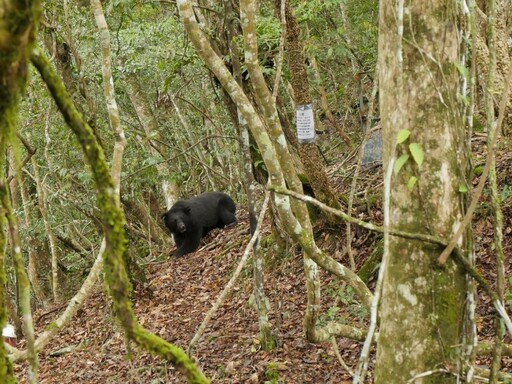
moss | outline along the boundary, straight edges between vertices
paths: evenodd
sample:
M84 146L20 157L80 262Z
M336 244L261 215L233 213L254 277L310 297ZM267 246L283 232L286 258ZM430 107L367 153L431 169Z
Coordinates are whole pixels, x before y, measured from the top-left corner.
M46 331L50 331L49 332L53 330L53 329L57 329L59 328L58 326L55 322L51 322L46 328Z
M475 132L478 132L483 133L485 127L481 120L476 116L473 116L473 128Z
M267 234L269 235L263 236L260 240L260 244L261 248L266 249L267 249L273 246L274 243L275 245L275 239L273 235L271 234Z
M444 315L438 316L434 321L437 332L445 342L445 349L444 353L452 358L455 364L455 358L459 356L453 354L453 346L459 345L459 336L461 332L464 307L461 303L465 300L464 292L465 282L465 278L461 272L456 269L450 269L446 270L437 270L434 272L435 286L440 288L434 298L434 304L436 311Z
M383 244L384 242L382 237L374 244L374 248L371 254L365 261L357 273L363 282L368 283L373 274L377 271L383 256Z
M260 343L261 346L264 351L270 351L277 347L277 342L276 338L272 335L270 327L260 331L260 335L259 339Z
M284 369L286 369L286 367L283 363L275 362L270 362L267 366L265 372L265 378L268 380L269 384L278 384L280 381L280 377L279 370Z
M191 383L196 383L200 384L209 382L193 362L182 349L170 343L168 343L157 336L149 332L142 327L138 325L134 327L133 338L137 343L150 352L154 354L162 357L175 364L178 369L187 376L188 381Z

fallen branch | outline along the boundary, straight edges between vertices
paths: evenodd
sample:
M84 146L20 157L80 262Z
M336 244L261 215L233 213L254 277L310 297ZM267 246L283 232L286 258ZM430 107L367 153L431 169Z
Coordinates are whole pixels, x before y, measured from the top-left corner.
M310 196L305 195L277 186L269 186L268 189L280 194L287 195L314 205L327 212L342 219L347 222L358 225L369 230L384 234L384 227L373 224L367 222L353 217L338 209L329 206L317 200ZM390 229L388 234L409 239L419 240L442 246L446 246L447 242L439 237L418 233L411 233L402 231L398 231Z

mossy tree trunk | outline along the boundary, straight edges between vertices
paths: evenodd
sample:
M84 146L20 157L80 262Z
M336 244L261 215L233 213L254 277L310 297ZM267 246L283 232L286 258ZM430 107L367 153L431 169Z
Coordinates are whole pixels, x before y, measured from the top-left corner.
M18 118L19 101L25 90L28 75L27 60L35 40L41 8L41 3L37 0L18 1L6 0L0 4L0 154L0 168L5 168L5 154L9 145L15 143L14 136ZM28 382L37 383L37 356L34 349L34 337L30 301L30 287L28 278L23 265L23 261L17 228L17 222L13 213L8 191L7 181L3 172L0 177L0 232L4 233L4 224L8 226L14 256L16 273L20 294L19 298L25 335L29 352L29 373ZM5 271L3 267L5 237L0 245L0 325L2 329L7 319L5 308L6 291L5 293L6 282ZM7 358L5 348L1 342L0 349L0 383L15 383L12 366Z
M495 9L496 15L509 15L512 11L512 6L508 0L496 0L492 2L488 1L473 8L478 10L474 15L476 21L475 26L477 27L474 46L477 75L476 79L478 88L485 93L487 76L490 71L490 50L495 51L491 54L495 55L495 66L493 86L495 94L501 94L504 88L509 67L512 65L512 52L509 48L510 31L512 27L512 19L509 17L493 17L490 10ZM508 135L512 135L512 94L509 98L505 114L503 126L504 134ZM485 98L480 98L480 104L478 109L481 119L486 120L485 112ZM494 24L495 33L495 37L492 42L493 47L490 46L491 42L487 34L490 24ZM497 116L498 110L496 105L495 113ZM469 6L473 5L470 1Z
M51 285L53 296L53 300L56 304L60 301L61 295L61 285L59 279L59 268L58 264L60 255L60 250L57 244L57 240L53 229L51 226L49 219L50 215L47 198L47 187L44 185L39 173L39 165L35 157L32 157L31 161L33 169L34 179L36 186L38 204L38 208L42 218L49 245L51 257L51 270L52 272Z
M403 8L397 8L396 1L386 0L381 2L380 17L379 56L380 105L384 139L384 164L388 166L394 159L406 154L410 156L398 173L391 180L391 196L389 214L390 230L398 230L436 235L448 241L460 224L465 208L465 197L458 188L468 185L465 176L467 151L460 102L458 98L459 75L455 65L459 60L456 1L429 1L413 0L405 1ZM382 301L380 307L381 324L378 342L375 383L412 383L414 377L428 371L435 372L420 379L422 383L456 383L457 376L436 371L440 367L458 367L460 362L465 298L468 282L466 275L450 259L445 269L435 268L435 261L442 250L424 242L391 236L384 256L388 260L383 283ZM402 143L397 145L397 135L402 130L408 130L411 136ZM414 186L408 185L412 178L418 178ZM423 164L417 156L421 151L424 155Z

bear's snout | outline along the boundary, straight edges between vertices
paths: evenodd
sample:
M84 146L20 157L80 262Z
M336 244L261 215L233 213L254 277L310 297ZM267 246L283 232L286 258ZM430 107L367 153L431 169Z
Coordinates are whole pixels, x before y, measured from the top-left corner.
M186 227L185 223L181 222L177 223L177 228L179 232L179 233L183 233L186 232Z

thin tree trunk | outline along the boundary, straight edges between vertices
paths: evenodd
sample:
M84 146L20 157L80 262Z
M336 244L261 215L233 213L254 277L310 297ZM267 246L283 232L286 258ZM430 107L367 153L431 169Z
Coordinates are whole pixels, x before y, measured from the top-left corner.
M253 280L254 286L253 291L255 299L255 307L258 315L258 319L260 335L259 339L263 349L268 350L272 349L275 345L270 324L268 319L269 303L265 294L264 281L264 260L258 238L254 243L253 272ZM253 236L257 227L256 208L255 182L252 168L252 163L251 159L249 130L246 122L237 109L240 134L244 182L248 201L248 205L250 225L250 232ZM239 33L239 29L237 24L235 24L238 19L231 6L231 0L225 1L226 11L231 21L228 26L229 49L231 53L233 65L233 75L238 84L242 87L242 76L240 62L240 56L237 44L235 38Z
M7 240L4 229L6 226L6 220L3 214L0 217L0 329L3 330L7 323L9 317L19 321L18 317L13 305L10 305L10 300L7 289L7 277L5 271L5 261ZM11 384L16 383L13 366L9 360L3 340L0 346L0 382L7 384ZM19 327L22 324L18 324Z
M485 100L487 121L488 143L488 151L491 151L491 147L494 140L494 136L498 134L495 123L494 90L495 78L497 61L496 16L496 1L490 0L488 3L487 36L489 55L489 70L487 77ZM505 293L505 273L503 241L503 213L501 208L496 171L496 161L494 156L491 161L489 176L491 201L491 205L494 212L494 251L496 255L496 268L497 272L496 287L498 298L503 301ZM505 335L504 323L500 315L496 314L494 321L494 331L495 329L494 345L490 370L489 383L493 384L497 384L501 366L502 350L503 338Z
M148 144L149 150L153 157L158 159L165 160L164 151L161 147L158 142L153 140L159 136L158 129L158 123L148 99L141 87L137 75L130 73L125 76L125 83L127 87L127 92L133 107L136 112L139 122L144 130ZM156 165L158 174L161 179L162 190L165 200L167 209L170 209L173 204L178 200L178 187L171 177L168 164L164 162L160 162Z
M46 188L42 182L39 173L39 166L34 156L32 158L32 165L34 173L34 178L36 185L38 203L38 207L42 217L44 224L46 235L47 235L50 248L52 272L52 285L53 299L56 303L60 301L61 293L61 289L59 279L58 266L59 254L59 250L54 232L50 224L49 219Z
M269 188L283 188L286 182L291 188L301 190L301 185L295 172L282 131L278 129L274 121L268 120L269 135L262 120L239 85L230 74L221 58L217 56L203 33L197 24L190 1L180 1L179 6L180 17L192 42L198 53L215 75L240 111L247 123L262 155L269 174ZM305 321L306 334L309 340L316 342L330 341L332 336L331 330L339 331L341 327L334 326L323 329L316 329L316 323L319 309L318 300L316 264L349 283L360 296L364 305L370 306L372 295L368 289L355 274L321 251L315 243L311 226L305 205L299 201L291 201L286 195L276 194L274 200L281 219L288 235L304 248L304 268L307 279L308 299L307 313ZM266 85L262 87L258 67L254 63L256 48L255 34L248 33L246 37L244 32L244 40L251 53L246 64L251 68L251 79L256 80L253 84L261 90L255 93L264 100L260 107L271 108L273 104L266 102L269 93ZM249 21L245 19L248 11L254 14L254 10L249 8L255 4L246 1L242 12L242 24ZM267 110L263 113L272 119L271 111Z
M26 249L28 253L28 274L31 285L37 300L42 306L44 309L48 304L48 294L39 276L39 271L43 271L45 269L42 264L42 257L40 256L41 246L35 235L29 235L25 245L27 245ZM21 186L21 194L25 219L24 225L27 229L32 227L32 214L30 200L27 189L27 182L25 174Z
M120 191L120 182L122 162L123 155L126 144L126 138L120 121L119 112L115 96L114 85L111 66L111 57L110 36L100 0L91 0L91 6L93 10L97 27L98 27L100 40L103 82L103 91L105 98L110 126L113 131L115 139L114 149L112 162L111 173L115 188L116 195L119 197Z
M24 333L27 341L27 357L29 364L28 382L32 384L37 384L38 357L34 344L35 340L33 322L30 299L31 294L29 277L25 270L23 257L21 253L21 243L19 235L18 223L10 202L8 189L4 174L0 172L0 201L2 208L2 213L6 218L12 250L18 286L20 312L22 316Z
M35 297L40 305L44 308L48 305L49 288L45 286L43 277L50 266L48 256L43 246L36 236L28 231L26 245L26 249L28 253L28 274ZM25 228L30 229L32 226L32 216L33 212L27 187L27 177L23 174L18 175L17 168L18 161L13 150L9 154L10 158L9 167L10 176L13 180L9 184L13 209L19 209L18 199L19 193L17 186L20 186L22 206L24 213L24 222ZM29 161L34 159L35 150L25 138L18 134L18 138L22 141L28 153L26 158Z
M291 77L291 84L297 105L306 105L311 103L311 99L307 72L305 66L305 60L302 43L300 39L300 29L289 0L286 0L286 18L287 22L286 39L286 51L288 55L288 64ZM315 143L303 143L299 145L299 155L304 167L306 175L317 198L329 205L337 208L339 205L326 173L323 161L318 148ZM279 13L281 6L281 0L275 0L275 7ZM328 217L330 221L334 219Z

